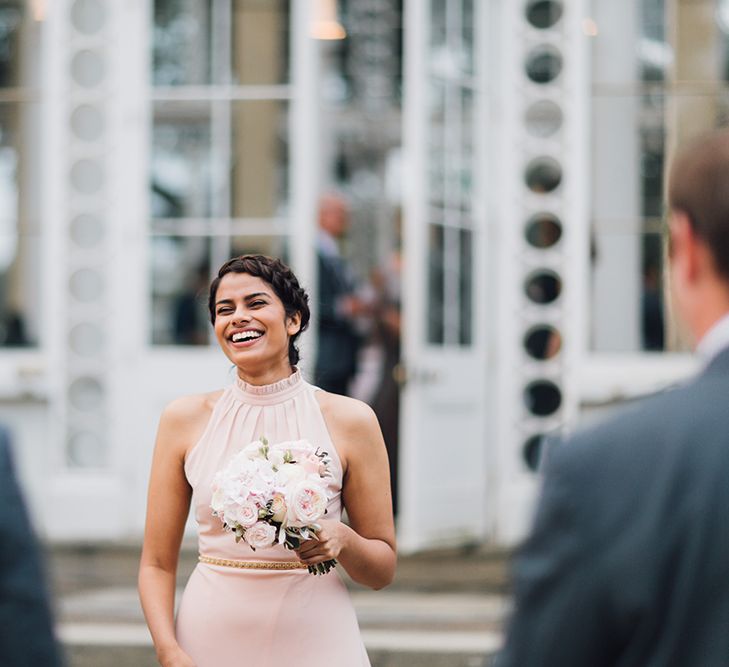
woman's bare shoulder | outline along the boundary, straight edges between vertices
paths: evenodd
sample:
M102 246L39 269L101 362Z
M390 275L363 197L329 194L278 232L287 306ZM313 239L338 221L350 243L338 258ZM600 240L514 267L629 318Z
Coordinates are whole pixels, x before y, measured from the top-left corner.
M164 409L160 419L159 432L159 442L168 442L170 446L184 455L200 438L212 414L214 407L222 395L223 390L218 390L213 392L184 396L174 399Z
M210 415L224 390L217 390L212 392L182 396L171 401L165 408L162 414L163 418L175 423L184 423L188 421L196 421L202 417Z

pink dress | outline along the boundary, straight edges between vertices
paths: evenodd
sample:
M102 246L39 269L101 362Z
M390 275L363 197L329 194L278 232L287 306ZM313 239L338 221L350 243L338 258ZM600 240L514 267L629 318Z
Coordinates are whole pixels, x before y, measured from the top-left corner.
M336 569L326 575L312 575L305 569L287 570L239 569L233 567L198 563L187 584L177 613L176 630L178 641L198 667L286 667L366 667L370 665L349 595ZM342 466L329 434L313 387L297 371L288 378L271 385L253 386L239 380L225 390L215 407L201 439L188 455L185 464L186 476L193 489L193 505L199 529L199 550L201 555L231 560L297 561L295 553L280 546L254 551L223 530L221 520L211 514L211 478L230 458L246 445L262 436L273 442L305 438L331 455L333 476L329 489L332 493L327 515L338 520L341 515Z

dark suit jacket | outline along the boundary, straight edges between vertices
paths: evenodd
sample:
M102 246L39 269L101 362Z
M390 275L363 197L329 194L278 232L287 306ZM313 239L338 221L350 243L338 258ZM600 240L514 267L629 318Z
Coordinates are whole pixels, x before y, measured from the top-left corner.
M327 256L319 251L318 262L318 350L316 370L318 376L347 380L354 376L357 366L357 357L361 341L351 319L337 311L337 304L341 298L353 293L354 287L347 273L347 269L343 259L335 256Z
M0 666L5 667L55 667L61 664L58 647L53 636L52 621L46 594L45 580L38 548L14 474L6 431L0 429Z
M495 663L499 667L727 667L729 663L729 350L724 350L697 379L682 387L641 402L613 420L578 434L551 452L546 468L544 486L532 533L514 562L515 610L504 650Z

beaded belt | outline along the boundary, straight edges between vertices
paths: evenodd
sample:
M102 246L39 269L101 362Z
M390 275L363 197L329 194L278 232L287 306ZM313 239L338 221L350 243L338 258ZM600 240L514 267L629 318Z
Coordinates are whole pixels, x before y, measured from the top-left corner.
M216 558L202 555L199 555L199 562L207 564L243 569L285 570L307 569L308 565L300 561L246 561Z

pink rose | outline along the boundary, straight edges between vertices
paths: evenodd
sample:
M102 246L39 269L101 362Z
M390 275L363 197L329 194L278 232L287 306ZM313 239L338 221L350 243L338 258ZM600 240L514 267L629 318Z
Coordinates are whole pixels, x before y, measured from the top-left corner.
M258 521L259 515L259 507L253 502L247 501L245 502L236 504L227 508L224 514L226 523L229 525L238 524L246 528L252 526Z
M245 530L244 540L250 545L252 549L265 548L272 546L274 542L276 534L276 528L266 522L260 521Z
M317 482L309 480L305 480L298 483L289 497L288 525L300 527L310 525L320 519L326 511L328 500L325 488Z

